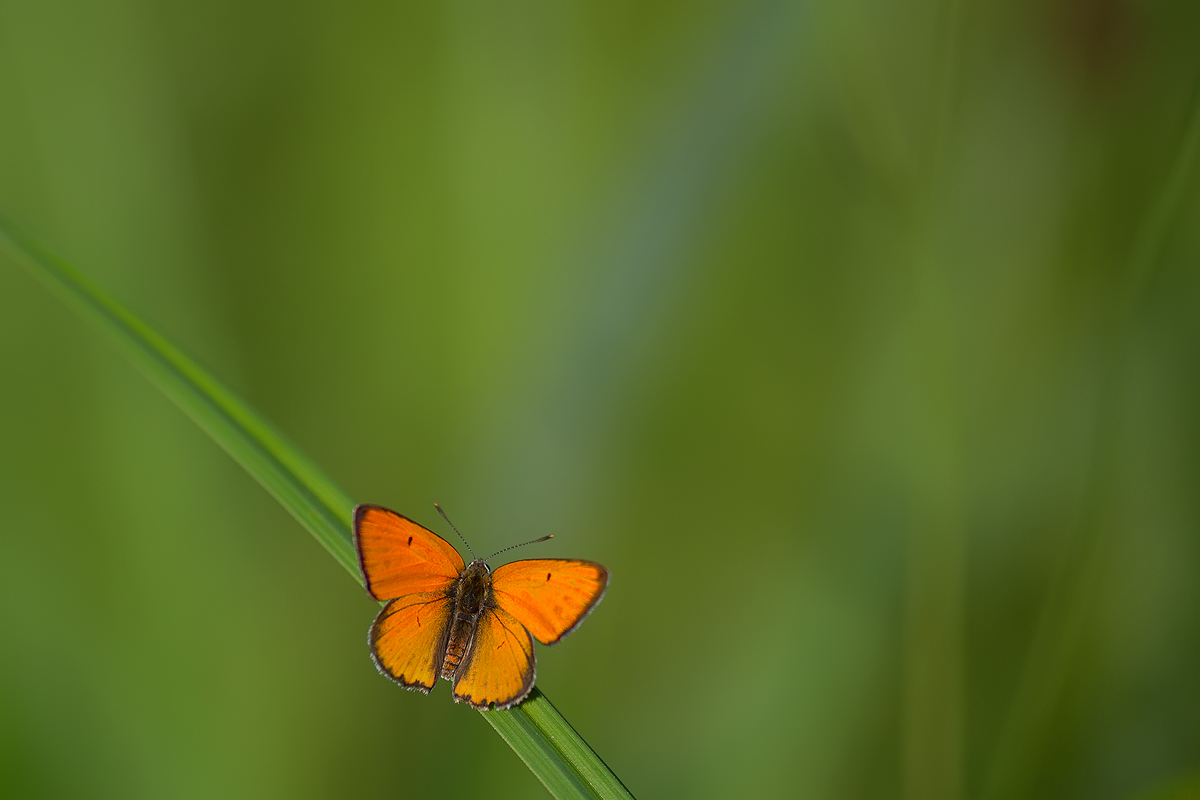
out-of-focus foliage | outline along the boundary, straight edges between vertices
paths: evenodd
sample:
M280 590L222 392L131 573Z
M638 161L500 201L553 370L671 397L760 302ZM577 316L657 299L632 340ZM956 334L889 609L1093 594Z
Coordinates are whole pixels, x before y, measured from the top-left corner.
M1157 217L1200 81L1200 8L1188 1L1060 0L1044 3L825 2L510 4L0 1L0 211L16 218L234 386L359 500L387 504L432 526L437 499L480 551L555 532L536 552L601 560L614 576L604 603L561 647L539 649L539 684L638 797L1179 798L1195 790L1200 746L1200 174L1185 175L1170 215ZM375 606L283 510L72 313L4 258L0 283L0 794L17 797L540 796L541 787L491 729L439 687L429 699L403 692L374 673L364 639ZM1131 276L1139 242L1162 221L1144 276Z

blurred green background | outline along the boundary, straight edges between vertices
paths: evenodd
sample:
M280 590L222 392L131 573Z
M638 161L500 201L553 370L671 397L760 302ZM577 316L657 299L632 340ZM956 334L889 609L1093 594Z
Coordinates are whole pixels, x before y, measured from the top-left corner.
M1200 178L1174 170L1200 76L1200 6L1190 0L988 2L324 3L0 0L0 208L196 356L275 423L357 500L385 504L448 534L431 507L438 500L479 552L554 532L554 541L513 556L579 556L606 563L614 577L603 605L560 647L539 649L539 685L638 797L983 798L1198 798L1200 790ZM451 703L446 684L425 699L377 676L365 643L375 606L308 534L100 337L4 254L0 262L0 795L7 797L542 797L544 790L477 713Z

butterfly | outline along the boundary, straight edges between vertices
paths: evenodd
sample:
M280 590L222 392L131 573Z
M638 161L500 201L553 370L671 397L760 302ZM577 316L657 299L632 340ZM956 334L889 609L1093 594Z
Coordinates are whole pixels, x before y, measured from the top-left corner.
M438 535L398 513L379 506L363 504L354 510L354 540L366 591L375 600L387 602L371 626L368 638L373 661L380 672L406 688L428 694L439 676L452 682L454 700L482 710L510 708L526 698L535 683L534 638L548 646L556 643L581 623L603 596L609 578L606 568L591 561L567 559L536 559L516 561L490 571L485 559L474 559L467 565L454 547Z

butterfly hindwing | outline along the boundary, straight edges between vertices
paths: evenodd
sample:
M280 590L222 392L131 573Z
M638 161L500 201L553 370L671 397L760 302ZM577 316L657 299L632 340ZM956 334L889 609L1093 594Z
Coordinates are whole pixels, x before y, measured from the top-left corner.
M367 592L375 599L380 601L426 592L445 592L464 567L464 562L456 550L439 536L409 519L382 507L370 505L360 505L355 509L354 520L355 543Z
M491 703L498 709L509 708L524 699L532 689L535 675L535 661L532 638L520 622L500 607L483 610L469 653L454 679L454 700L464 702L478 709L486 709Z
M372 657L379 671L404 686L427 694L437 680L447 646L453 603L449 597L432 593L410 595L390 601L380 612L370 630L369 639Z
M514 562L497 568L492 574L495 603L519 622L540 642L547 645L555 643L577 626L603 596L608 580L607 569L591 561L560 559L533 559Z

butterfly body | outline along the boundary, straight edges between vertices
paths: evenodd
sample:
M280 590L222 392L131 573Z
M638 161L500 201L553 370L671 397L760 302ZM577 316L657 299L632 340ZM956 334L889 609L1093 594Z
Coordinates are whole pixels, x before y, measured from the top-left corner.
M569 559L536 559L513 562L491 571L484 560L475 559L468 565L447 541L411 520L379 506L362 505L355 508L355 544L368 595L386 603L370 629L371 656L380 672L405 687L428 694L439 676L452 682L454 699L480 709L511 707L525 698L532 689L535 675L534 639L552 645L576 627L600 600L607 585L607 570L594 562Z
M454 598L454 615L449 630L447 645L440 672L442 678L450 681L454 680L466 657L476 636L481 619L485 613L496 607L492 589L490 571L484 562L476 560L470 563L452 586L450 592Z

